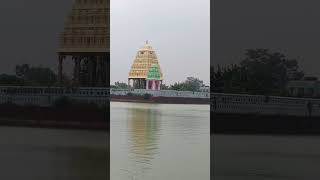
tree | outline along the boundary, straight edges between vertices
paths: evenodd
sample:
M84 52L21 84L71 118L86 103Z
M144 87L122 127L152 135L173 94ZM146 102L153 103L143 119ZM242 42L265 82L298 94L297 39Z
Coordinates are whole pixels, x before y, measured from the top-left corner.
M29 70L30 69L29 64L24 64L20 65L16 65L15 70L16 76L20 78L25 78L26 75Z
M240 62L242 71L245 72L247 83L244 85L249 92L257 94L271 94L276 91L280 92L284 90L286 85L288 81L293 80L298 80L302 78L304 74L299 68L298 63L296 59L289 59L284 55L278 52L271 52L267 49L256 49L254 50L247 50L246 54L246 58Z
M182 91L183 89L182 90L183 86L182 84L184 83L174 83L174 84L170 86L170 88L171 90Z
M26 85L43 85L45 86L54 84L57 80L57 76L50 68L40 67L31 67L27 64L23 64L21 65L17 65L15 69L16 75L19 78L23 79Z
M228 66L222 68L218 65L216 70L213 66L212 70L213 74L211 78L213 78L215 84L219 83L223 85L223 92L228 93L239 93L262 94L271 94L278 95L282 94L285 90L286 85L288 81L293 80L299 80L303 78L304 74L300 69L298 63L296 59L291 59L287 58L284 54L277 52L272 52L267 49L248 49L245 54L245 58L241 61L239 65L232 64ZM215 86L213 89L215 90Z
M184 91L199 91L200 89L200 87L204 86L204 85L203 81L197 78L193 77L188 77L187 80L181 83L175 83L172 85L170 87L171 90Z
M161 87L159 87L163 90L167 90L171 88L165 84L161 84Z
M24 84L24 83L23 79L19 78L14 75L1 74L0 77L0 85L19 85L19 86Z
M185 86L191 90L192 91L199 91L200 89L200 87L204 86L204 85L203 81L197 78L193 77L187 77L187 80L185 82Z
M115 82L115 87L119 89L128 89L129 87L126 83L120 82Z
M33 82L39 85L50 85L56 82L57 78L56 74L50 69L49 68L35 67L30 68L30 69L27 74L27 80L31 82Z

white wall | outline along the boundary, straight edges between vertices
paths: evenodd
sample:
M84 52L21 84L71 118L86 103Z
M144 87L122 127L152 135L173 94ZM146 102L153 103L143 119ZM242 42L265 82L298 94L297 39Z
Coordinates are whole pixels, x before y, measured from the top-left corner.
M155 97L177 97L200 98L210 98L210 92L196 92L182 91L162 90L158 91L141 89L129 90L124 90L104 88L87 88L83 87L79 88L72 88L50 87L52 88L44 87L28 87L6 86L0 86L0 104L10 102L21 105L31 105L49 106L53 104L55 100L63 96L83 102L94 103L101 105L109 103L109 98L110 94L115 95L126 95L130 93L142 95L148 93Z
M198 98L210 98L210 93L208 92L199 92L183 91L165 90L158 90L160 91L155 90L137 89L128 90L126 89L111 89L110 94L113 95L126 95L129 93L142 95L147 93L150 94L155 97L179 97Z

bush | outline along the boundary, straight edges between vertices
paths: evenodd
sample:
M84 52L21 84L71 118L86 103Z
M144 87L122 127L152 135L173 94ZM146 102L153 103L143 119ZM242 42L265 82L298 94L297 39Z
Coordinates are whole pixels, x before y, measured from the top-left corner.
M127 92L127 96L133 96L133 93L129 92L128 94Z
M147 93L143 95L143 96L145 100L149 100L152 96L153 95Z
M54 104L54 107L58 108L62 108L70 106L72 103L71 99L65 96L61 97L55 100L53 106Z

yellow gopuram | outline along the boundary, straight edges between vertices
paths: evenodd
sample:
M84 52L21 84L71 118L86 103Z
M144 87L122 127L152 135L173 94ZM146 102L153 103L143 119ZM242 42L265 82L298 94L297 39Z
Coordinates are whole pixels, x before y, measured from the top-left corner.
M74 85L81 86L103 86L101 87L109 86L109 71L110 49L110 0L73 0L74 3L71 11L67 18L64 28L59 38L59 45L58 49L59 63L58 73L59 77L59 82L63 84L63 60L74 61L74 70L72 81Z
M146 89L146 81L150 67L154 64L158 66L158 69L160 72L161 77L160 78L161 82L163 79L163 74L161 70L157 56L151 45L147 41L145 45L137 52L136 56L129 72L128 81L128 85L136 89Z

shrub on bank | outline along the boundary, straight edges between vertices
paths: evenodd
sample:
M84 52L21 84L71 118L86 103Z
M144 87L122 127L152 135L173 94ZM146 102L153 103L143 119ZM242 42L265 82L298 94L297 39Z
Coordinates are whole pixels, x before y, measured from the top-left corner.
M53 104L54 107L57 108L63 108L71 106L72 102L73 101L69 98L65 96L61 97L55 100Z
M152 96L151 94L147 93L143 95L143 96L145 100L149 100Z

